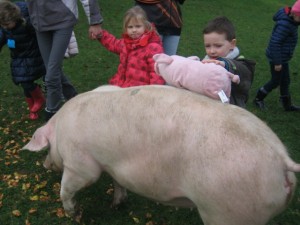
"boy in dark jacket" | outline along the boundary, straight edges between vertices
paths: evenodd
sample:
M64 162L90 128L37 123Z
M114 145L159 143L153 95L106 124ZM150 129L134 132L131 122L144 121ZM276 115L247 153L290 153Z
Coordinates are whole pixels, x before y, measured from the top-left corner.
M35 33L35 31L30 22L26 4L25 2L20 2L14 3L7 1L0 1L0 50L6 44L10 50L11 56L11 63L10 65L13 82L17 85L21 85L24 91L25 98L30 110L29 117L32 121L39 118L37 113L42 107L45 102L45 99L39 86L34 81L45 75L46 71L44 65L39 49Z
M274 15L273 19L275 23L270 40L268 46L266 50L266 55L269 61L270 65L271 75L271 79L264 86L260 87L254 100L254 104L261 109L265 109L264 98L274 89L280 86L280 99L284 107L285 111L299 111L300 107L296 106L291 103L291 98L289 90L290 81L289 66L289 62L291 59L295 48L297 44L298 36L298 27L300 23L300 1L297 1L292 8L288 7L282 8Z
M232 83L231 90L230 103L241 107L246 109L246 104L249 97L249 93L253 80L255 68L255 62L251 60L246 59L239 54L239 50L236 44L235 28L231 22L227 17L221 16L209 21L203 30L204 47L207 55L206 55L202 62L207 63L215 63L220 65L224 67L230 72L239 76L240 78L240 84Z

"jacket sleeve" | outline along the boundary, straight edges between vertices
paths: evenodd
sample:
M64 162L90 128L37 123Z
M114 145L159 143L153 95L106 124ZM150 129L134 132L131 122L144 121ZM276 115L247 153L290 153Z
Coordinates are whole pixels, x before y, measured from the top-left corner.
M101 24L103 21L103 17L102 17L98 3L98 1L96 0L80 0L82 4L86 15L88 19L88 21L90 25Z
M282 49L282 42L283 44L291 33L288 24L284 24L284 22L276 22L278 23L274 26L267 50L268 51L270 51L267 54L270 58L272 62L276 65L282 64L282 57L281 59L282 53L281 55Z
M0 50L1 52L2 48L6 43L6 37L2 29L0 29Z
M118 39L113 35L108 32L109 31L104 30L103 29L102 36L99 40L100 43L108 50L114 53L119 55L124 47L124 43L122 39Z
M154 62L153 56L156 54L163 53L163 47L160 45L156 43L152 43L148 45L148 47L147 52L148 50L147 59L148 69L150 76L150 84L154 84L163 85L166 83L162 76L161 76L156 73L155 74L154 68L155 60Z
M225 68L230 72L239 76L240 78L240 83L238 84L232 83L231 95L230 99L230 103L241 107L245 108L249 97L249 92L253 82L256 61L246 59L242 57L239 58L235 59L221 58L221 60L225 62Z

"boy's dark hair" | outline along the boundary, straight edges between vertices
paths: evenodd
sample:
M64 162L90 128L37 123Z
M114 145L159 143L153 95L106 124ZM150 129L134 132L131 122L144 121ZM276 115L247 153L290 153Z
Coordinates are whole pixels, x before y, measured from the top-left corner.
M208 34L214 32L218 33L219 34L225 34L226 36L226 40L231 41L236 38L235 31L235 29L232 23L228 18L224 16L219 16L221 17L216 17L216 18L208 22L204 29L203 30L203 34Z
M22 17L20 9L17 5L9 1L0 1L0 25L6 24L12 22L16 22L21 19L22 19Z

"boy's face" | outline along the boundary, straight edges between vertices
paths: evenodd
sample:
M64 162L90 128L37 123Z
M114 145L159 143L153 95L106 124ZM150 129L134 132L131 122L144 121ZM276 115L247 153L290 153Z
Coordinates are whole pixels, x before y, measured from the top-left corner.
M226 57L229 53L232 49L233 50L236 45L236 39L234 39L231 41L226 40L226 36L225 34L221 34L214 32L208 34L204 34L204 44L206 52L206 53L211 59L215 59L219 57Z

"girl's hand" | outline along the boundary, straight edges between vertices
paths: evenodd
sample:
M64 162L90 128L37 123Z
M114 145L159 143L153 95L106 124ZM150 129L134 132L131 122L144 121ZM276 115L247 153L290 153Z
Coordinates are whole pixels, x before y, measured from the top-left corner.
M205 63L213 63L217 65L222 65L220 66L225 67L225 62L217 60L211 59L205 59L200 62Z

